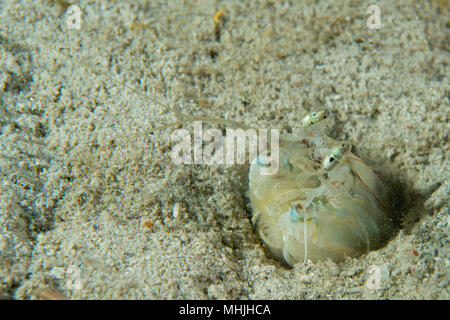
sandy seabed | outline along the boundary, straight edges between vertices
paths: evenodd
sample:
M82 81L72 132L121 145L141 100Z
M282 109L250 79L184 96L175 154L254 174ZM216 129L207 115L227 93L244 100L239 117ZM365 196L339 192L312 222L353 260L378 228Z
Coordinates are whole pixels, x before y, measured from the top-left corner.
M449 8L445 1L379 1L381 29L367 28L369 1L80 1L81 28L68 30L65 1L2 1L0 5L0 168L1 186L0 209L0 293L4 298L35 299L43 289L54 288L70 299L449 299L448 135L449 101ZM398 231L384 248L338 263L332 261L300 263L291 268L270 257L253 229L248 197L248 165L174 165L170 159L172 126L145 136L147 130L178 120L180 114L224 118L263 128L278 128L295 132L302 114L325 107L333 112L329 133L334 138L351 141L355 152L385 178L398 202ZM367 284L374 270L379 270L382 279L378 290Z

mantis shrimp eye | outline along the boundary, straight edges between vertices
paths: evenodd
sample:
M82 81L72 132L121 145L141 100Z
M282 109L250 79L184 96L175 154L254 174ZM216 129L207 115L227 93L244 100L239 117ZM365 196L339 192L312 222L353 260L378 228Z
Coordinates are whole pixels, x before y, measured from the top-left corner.
M328 109L323 109L321 110L316 112L312 112L308 114L300 121L301 127L305 128L311 126L324 120L328 117L330 113Z
M340 161L344 155L350 148L351 147L344 143L343 142L340 146L332 148L330 152L326 155L323 161L322 166L324 170L328 171L334 168Z
M256 226L262 240L272 253L281 258L291 265L309 259L313 261L324 260L330 258L337 261L347 256L357 256L380 247L392 234L394 229L389 216L389 198L386 189L374 171L355 155L351 153L349 144L333 140L323 133L323 129L319 126L320 131L309 132L305 130L297 137L280 137L279 152L281 158L279 172L274 175L261 175L263 164L255 160L250 167L249 176L249 196L253 210L252 221ZM315 121L316 117L311 113L305 117L310 123ZM324 111L320 118L324 119L328 114Z

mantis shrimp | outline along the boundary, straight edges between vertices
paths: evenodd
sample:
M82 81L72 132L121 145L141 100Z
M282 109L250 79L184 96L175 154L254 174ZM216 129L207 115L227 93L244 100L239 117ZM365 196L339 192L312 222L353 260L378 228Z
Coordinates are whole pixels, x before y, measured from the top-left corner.
M275 255L282 257L290 265L309 259L315 261L327 259L339 260L347 256L356 256L379 247L393 233L393 226L389 217L389 197L385 187L373 170L359 158L350 151L351 147L348 143L336 141L324 134L324 121L329 115L328 109L306 115L300 122L303 129L299 136L286 136L280 140L280 169L275 175L261 175L261 169L266 164L258 157L252 162L249 174L249 194L254 212L252 220L257 227L261 239Z

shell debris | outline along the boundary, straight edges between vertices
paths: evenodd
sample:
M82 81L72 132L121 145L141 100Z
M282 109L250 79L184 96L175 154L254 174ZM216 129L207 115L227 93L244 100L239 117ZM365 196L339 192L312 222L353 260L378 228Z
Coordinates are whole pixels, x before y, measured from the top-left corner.
M183 215L182 208L181 204L178 202L176 202L173 207L172 214L172 215L175 220L181 220Z

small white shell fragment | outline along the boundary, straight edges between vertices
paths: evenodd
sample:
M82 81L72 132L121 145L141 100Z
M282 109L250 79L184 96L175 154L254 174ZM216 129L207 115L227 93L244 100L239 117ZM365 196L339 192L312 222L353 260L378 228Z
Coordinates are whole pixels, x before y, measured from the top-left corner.
M179 202L176 202L174 205L172 212L172 215L175 220L180 220L182 218L182 214L181 205Z
M390 200L389 194L380 179L370 167L350 151L350 147L325 135L321 122L311 121L307 131L294 138L292 135L281 137L279 145L280 167L275 175L262 175L261 164L257 157L251 164L249 174L249 196L253 210L252 222L256 227L262 240L274 255L284 259L290 265L306 260L316 261L330 259L338 261L348 256L355 257L380 247L392 235L394 228L389 214ZM330 165L330 156L335 158L335 164Z

